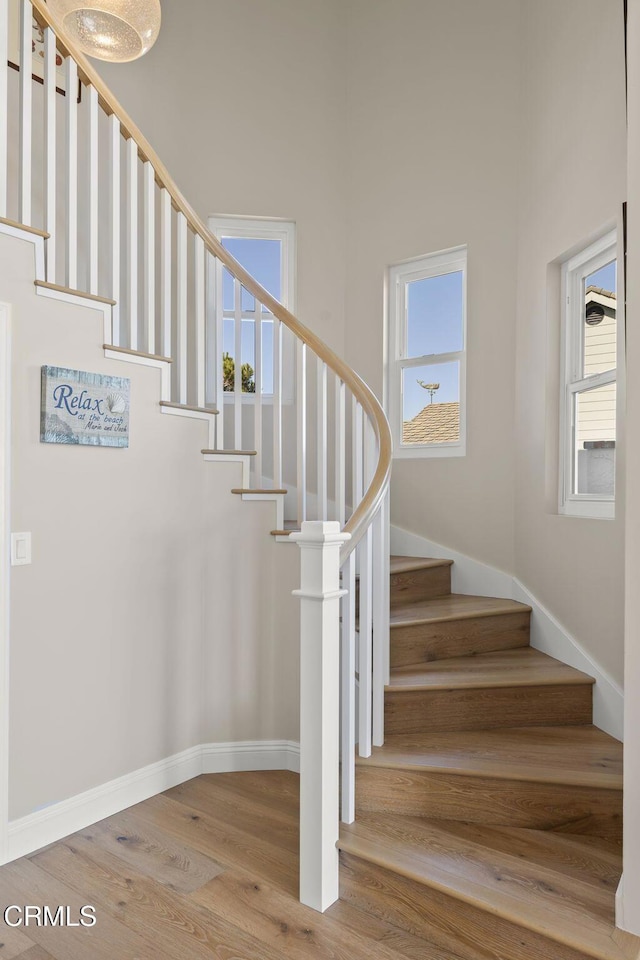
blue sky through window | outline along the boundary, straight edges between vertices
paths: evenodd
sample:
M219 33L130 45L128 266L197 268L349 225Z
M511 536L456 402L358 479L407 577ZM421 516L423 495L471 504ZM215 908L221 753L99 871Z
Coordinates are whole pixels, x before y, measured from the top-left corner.
M223 237L222 242L224 246L257 281L278 300L282 299L281 272L282 244L280 240L257 238L237 238ZM262 393L269 394L273 393L273 326L271 321L263 320L261 325L262 333ZM243 319L242 324L241 346L242 354L242 363L248 363L255 368L255 344L254 323L252 319ZM223 338L223 350L235 357L235 321L227 317L224 323ZM234 310L234 283L231 274L225 268L223 282L223 305L225 310ZM243 289L242 294L242 311L247 312L255 310L254 298Z
M457 352L463 350L463 274L460 271L414 281L407 284L407 357L418 357L432 354Z
M585 289L592 285L611 292L616 293L616 285L617 281L616 268L616 261L614 260L585 278Z

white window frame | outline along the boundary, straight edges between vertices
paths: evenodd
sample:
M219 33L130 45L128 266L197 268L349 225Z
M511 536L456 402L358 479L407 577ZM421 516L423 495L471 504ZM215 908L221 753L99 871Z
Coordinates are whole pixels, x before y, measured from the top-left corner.
M574 399L576 394L618 382L618 371L620 352L620 333L622 329L621 262L618 249L617 231L613 229L580 251L562 264L562 343L560 411L559 512L564 515L585 518L612 519L615 515L615 494L610 497L572 492L574 446ZM616 298L617 348L616 368L587 376L582 375L584 343L585 307L582 283L584 279L613 260L617 261L617 294ZM616 418L617 424L620 398L618 389L616 395ZM618 430L616 430L616 448L618 448Z
M296 222L280 218L252 217L240 215L213 215L208 218L208 227L221 243L226 238L279 240L282 244L281 283L282 305L291 312L295 314L296 288ZM294 336L282 324L282 378L283 388L282 403L294 403L295 361ZM222 265L216 261L217 269L215 278L211 277L210 290L219 289L219 300L218 309L222 309L223 318L234 318L234 310L224 310L222 306ZM242 404L254 404L256 394L242 393ZM233 391L224 391L224 403L233 403L235 395ZM268 404L273 402L273 394L262 392L262 402ZM273 319L273 314L262 311L262 321ZM246 319L252 319L250 310Z
M389 315L388 412L393 438L393 458L458 457L466 455L466 380L467 308L467 246L463 245L394 265L389 268ZM442 364L457 361L460 365L460 439L454 442L422 444L407 444L402 442L403 432L403 370L413 367ZM461 272L463 296L462 311L462 350L448 353L434 354L407 358L407 287L410 282Z

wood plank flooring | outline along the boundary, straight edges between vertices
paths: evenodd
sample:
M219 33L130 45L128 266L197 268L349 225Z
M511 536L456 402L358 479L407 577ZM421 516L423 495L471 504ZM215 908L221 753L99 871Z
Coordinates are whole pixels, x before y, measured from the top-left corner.
M69 905L75 915L85 903L96 906L96 927L45 927L11 928L0 921L0 960L226 960L370 960L457 960L457 955L344 902L335 903L323 916L298 903L298 776L285 772L251 772L199 777L133 807L12 864L0 868L0 901L5 904ZM594 858L607 864L607 852L593 851Z

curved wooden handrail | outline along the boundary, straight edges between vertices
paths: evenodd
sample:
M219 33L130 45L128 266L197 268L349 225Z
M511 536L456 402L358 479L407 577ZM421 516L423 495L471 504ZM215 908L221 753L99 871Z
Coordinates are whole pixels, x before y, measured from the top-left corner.
M50 26L56 35L58 47L65 56L70 55L77 64L80 79L95 88L101 107L106 113L118 117L123 137L135 140L141 160L152 162L157 183L168 192L176 209L183 214L192 230L202 238L206 247L258 301L268 308L272 314L313 350L318 357L345 383L362 407L372 424L379 448L378 464L371 483L343 529L352 536L343 546L341 557L343 562L356 546L375 515L385 494L391 471L392 447L391 433L385 413L375 395L364 381L312 331L303 324L252 277L211 232L178 188L166 167L135 123L86 58L73 44L52 9L48 7L45 0L31 0L34 15L42 27Z

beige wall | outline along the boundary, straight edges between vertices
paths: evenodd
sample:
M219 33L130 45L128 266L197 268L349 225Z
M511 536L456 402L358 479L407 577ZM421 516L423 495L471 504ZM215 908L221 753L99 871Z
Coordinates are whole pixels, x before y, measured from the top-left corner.
M344 187L342 173L344 146L344 83L345 69L342 0L189 0L187 12L183 0L162 0L163 27L155 47L141 61L120 65L97 64L100 72L162 158L180 188L202 217L217 213L280 217L297 221L297 315L342 354L344 331Z
M348 4L348 228L347 357L382 396L384 277L388 265L464 243L468 244L468 450L466 458L395 460L392 481L392 523L511 572L513 565L513 427L516 255L518 68L519 4L509 0L487 0L481 4L458 0L353 0Z
M208 438L203 423L160 414L159 371L104 359L101 313L35 296L33 245L0 235L0 300L11 304L13 339L11 527L33 533L33 564L11 569L11 614L10 817L19 817L203 742L297 738L297 610L290 592L297 585L296 548L275 544L269 534L275 520L272 504L246 504L229 492L240 480L237 466L205 464L200 452ZM57 446L39 443L40 368L43 363L132 378L131 440L128 450Z
M609 0L537 0L523 4L522 43L522 106L520 114L520 189L517 327L516 486L516 575L617 682L621 682L623 657L624 439L619 430L616 520L577 519L558 515L558 422L560 350L560 296L558 260L617 222L626 191L626 163L622 3Z

